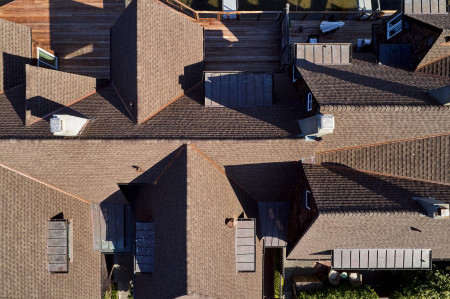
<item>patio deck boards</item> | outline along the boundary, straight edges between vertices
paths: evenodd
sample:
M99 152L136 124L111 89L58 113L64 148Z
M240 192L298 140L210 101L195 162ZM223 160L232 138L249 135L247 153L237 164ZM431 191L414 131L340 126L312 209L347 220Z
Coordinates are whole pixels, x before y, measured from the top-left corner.
M59 70L99 78L109 78L110 68L110 34L109 29L125 8L124 0L81 0L77 1L67 0L21 0L12 2L0 7L0 18L32 27L32 38L46 48L54 51L59 59Z
M320 20L291 20L292 27L289 33L290 43L307 43L309 35L319 35L319 43L351 43L355 46L358 38L372 38L372 24L381 24L382 20L363 20L359 21L351 20L342 20L346 24L341 28L337 29L336 31L325 34L320 32Z

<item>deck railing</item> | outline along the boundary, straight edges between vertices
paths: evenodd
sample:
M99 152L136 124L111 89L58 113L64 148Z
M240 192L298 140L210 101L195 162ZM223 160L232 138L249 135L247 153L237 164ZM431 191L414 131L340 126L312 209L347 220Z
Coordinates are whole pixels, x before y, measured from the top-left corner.
M291 9L290 13L291 19L300 20L305 20L309 17L313 17L315 19L320 19L321 21L325 20L329 16L333 15L337 21L340 20L377 20L383 17L392 15L398 11L394 10L386 10L378 11L380 10L372 11L292 11Z
M283 13L282 11L199 11L195 10L183 3L177 0L163 0L172 7L176 8L181 12L197 20L202 20L215 19L219 20L224 19L233 19L266 20L279 20Z
M278 20L283 19L285 15L285 11L198 11L177 0L162 0L172 7L189 16L197 20L202 20L215 19L219 20L224 19L235 19L264 20ZM288 12L291 14L291 19L304 20L313 15L317 18L317 14L323 21L327 16L334 15L338 21L339 20L353 19L354 20L367 19L376 20L382 17L396 13L396 10L356 11L292 11Z

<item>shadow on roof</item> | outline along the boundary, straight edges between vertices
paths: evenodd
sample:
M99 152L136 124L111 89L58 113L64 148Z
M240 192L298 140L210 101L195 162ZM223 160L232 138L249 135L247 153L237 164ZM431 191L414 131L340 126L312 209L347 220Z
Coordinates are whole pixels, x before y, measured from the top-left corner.
M421 206L411 198L415 197L426 196L438 198L439 200L442 196L442 191L450 188L445 186L390 176L375 175L355 170L339 163L327 163L320 166L314 165L316 169L314 175L309 169L312 166L304 165L308 180L313 189L313 192L319 211L324 212L349 213L368 212L406 212L410 213L423 212Z
M329 67L306 62L302 62L297 65L300 68L312 73L305 75L310 77L308 84L315 84L315 94L320 94L322 98L318 100L319 104L340 104L363 105L435 105L440 103L433 100L430 96L425 93L427 89L426 87L421 88L416 86L418 82L423 82L434 79L429 77L412 78L411 76L418 76L411 73L390 67L371 64L373 68L367 68L368 62L358 63L358 59L354 59L353 64L349 66ZM325 94L322 90L324 83L329 84L334 83L335 88L342 89L342 84L350 83L347 87L344 95L333 96L332 90L325 90ZM366 87L387 93L383 98L370 96L370 90L364 91L364 87ZM388 94L394 94L403 97L402 99L396 98L392 99ZM344 82L329 82L333 77ZM341 97L350 97L350 95L354 97L349 100ZM384 75L386 79L377 78ZM357 96L363 95L367 98L361 98ZM344 101L340 102L339 98Z

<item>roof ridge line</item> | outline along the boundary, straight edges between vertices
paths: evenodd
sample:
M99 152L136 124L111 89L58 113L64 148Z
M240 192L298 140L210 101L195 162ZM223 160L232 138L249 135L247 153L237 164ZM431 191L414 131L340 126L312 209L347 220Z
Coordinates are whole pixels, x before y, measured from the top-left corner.
M372 105L363 105L341 104L324 104L320 106L325 112L338 111L391 111L395 112L402 111L443 111L450 110L450 106L446 106L438 104L434 105L429 104L423 105L417 105L419 104L411 105L396 105L392 104Z
M391 141L375 143L363 145L348 147L332 150L320 152L317 152L316 155L320 155L324 154L337 152L351 150L351 149L364 148L374 146L403 142L408 141L420 140L423 139L435 137L450 135L450 132L445 132L447 133L442 133L423 136L417 137L413 137L404 139L400 139Z
M193 144L190 144L190 146L194 149L210 163L217 169L226 177L231 181L236 184L239 188L247 194L252 200L257 201L254 197L253 195L252 195L240 184L231 176L227 174L226 173L224 170L199 149Z
M447 183L429 180L413 178L409 177L402 176L383 173L353 168L324 163L321 163L317 165L319 165L327 168L328 167L335 168L352 171L355 172L361 172L369 174L391 177L410 180L413 181L417 181L421 182L437 184L446 186L450 186L450 183Z
M196 83L191 87L176 97L166 104L161 108L151 115L145 119L140 123L138 124L143 124L165 109L171 104L185 95L190 92L197 87L203 82L201 81L200 81Z
M92 203L82 198L72 194L57 187L40 180L31 176L0 163L0 167L2 167L13 172L23 176L34 181L44 185L62 193L66 195L70 196L79 200L85 203L90 204Z
M129 115L133 122L137 123L137 121L133 116L131 112L125 102L120 93L117 89L112 80L111 83L110 83L114 90L124 106Z
M23 86L21 85L25 85L25 83L21 83L21 84L14 86L6 90L2 90L2 92L0 89L0 94L2 94L13 90L17 88Z
M417 211L409 210L391 210L389 211L385 210L381 210L359 211L342 211L336 210L338 211L323 211L317 212L323 217L332 217L353 216L355 215L360 216L381 216L402 215L423 215Z
M180 155L183 150L186 149L186 144L183 144L175 155L164 168L158 176L153 182L153 183L155 186L158 182L163 176L169 168L173 165L176 160Z
M420 72L420 68L421 69L434 63L446 58L450 57L450 54L446 55L445 55L439 58L427 63L417 67L414 72ZM444 77L442 76L437 76L440 77ZM436 39L435 44L437 41ZM434 47L434 44L433 45Z

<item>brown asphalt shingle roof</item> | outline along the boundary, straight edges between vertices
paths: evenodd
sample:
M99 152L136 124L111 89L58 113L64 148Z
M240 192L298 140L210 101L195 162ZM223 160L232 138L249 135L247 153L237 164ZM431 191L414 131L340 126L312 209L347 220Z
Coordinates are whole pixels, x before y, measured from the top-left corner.
M122 183L150 183L154 181L180 146L178 142L157 143L149 141L141 141L127 140L123 141L65 140L40 140L36 141L30 140L0 142L0 163L90 202L98 203L105 200L125 202L125 199L117 184ZM137 171L133 166L139 166L143 171Z
M313 197L318 209L319 215L314 221L288 255L288 259L311 259L330 258L331 250L339 248L431 248L433 252L433 258L447 258L450 251L450 233L448 229L448 220L434 219L423 215L423 210L419 204L412 200L413 196L431 197L449 204L450 186L370 173L362 172L347 168L325 165L303 164L304 170L311 188ZM412 231L411 227L417 228L423 232Z
M0 166L0 197L1 201L0 218L0 246L1 258L0 275L3 285L0 297L5 298L72 298L81 292L83 298L100 298L100 253L93 250L90 205ZM47 246L47 224L50 219L62 212L65 219L73 219L73 262L69 262L69 272L65 274L49 274L48 269Z
M432 25L438 29L450 29L450 16L447 12L447 14L405 14L409 17L413 18L422 22L426 24Z
M171 298L187 294L200 294L215 298L261 298L262 256L262 241L257 241L256 272L246 273L236 273L235 256L235 228L229 229L225 224L225 218L240 215L244 210L249 217L255 217L256 205L240 188L229 181L227 177L206 159L201 153L191 146L187 146L176 159L155 185L149 187L148 200L150 204L155 225L155 270L153 274L136 276L134 288L135 296L139 298Z
M439 105L439 103L433 100L427 93L428 90L450 85L450 78L438 78L429 76L425 76L389 66L376 64L371 61L373 54L354 54L353 60L351 65L343 65L331 66L317 65L305 62L296 63L299 71L311 90L315 98L321 106L328 105L376 106L385 105L403 105L410 106Z
M411 197L433 197L438 200L449 202L450 189L450 185L445 185L414 180L359 171L344 166L328 165L302 164L318 209L319 213L364 213L366 214L387 212L418 213L422 211L420 206Z
M337 215L320 214L289 254L287 259L330 259L331 251L338 248L360 249L381 248L405 248L432 249L432 259L448 259L450 250L450 231L448 227L448 220L442 220L411 214L402 215L390 214L362 215L352 214L335 216ZM420 232L411 229L411 227L418 229Z
M356 169L413 178L446 183L450 183L450 134L446 134L440 136L424 138L361 147L316 154L316 163L341 164Z
M82 100L69 107L57 112L61 114L73 114L83 117L94 118L85 129L79 138L84 139L202 139L230 140L267 139L297 139L300 131L297 121L300 111L298 98L281 99L271 107L213 108L203 106L203 97L202 86L198 87L187 96L182 97L174 102L143 124L137 125L133 123L119 98L112 87L108 86L97 93ZM23 91L19 88L13 93L5 95L0 93L0 107L5 109L5 118L0 118L0 138L54 138L49 130L48 121L44 120L38 122L30 127L24 127L19 116L12 107L11 101L20 102Z
M321 113L329 113L334 115L335 119L335 128L333 134L325 135L318 146L317 152L329 151L351 147L414 138L423 137L438 134L450 133L450 107L440 106L419 106L413 107L409 106L365 106L361 107L346 105L334 105L321 108Z

